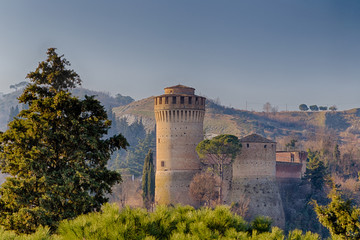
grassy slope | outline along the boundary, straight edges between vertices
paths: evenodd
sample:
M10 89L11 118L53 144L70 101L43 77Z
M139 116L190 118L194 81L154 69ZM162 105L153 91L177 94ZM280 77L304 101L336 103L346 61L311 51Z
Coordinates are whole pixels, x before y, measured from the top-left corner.
M206 110L206 114L204 122L204 130L206 134L210 136L215 134L230 133L241 137L253 133L257 133L273 139L279 137L291 135L306 139L307 133L312 133L324 128L333 130L341 137L345 140L349 132L360 138L360 109L353 109L346 111L331 112L327 111L322 112L302 112L298 111L292 112L265 113L261 112L251 112L224 107L208 101ZM153 106L153 98L151 97L138 101L136 101L128 105L113 109L117 117L130 116L135 116L150 121L154 121Z

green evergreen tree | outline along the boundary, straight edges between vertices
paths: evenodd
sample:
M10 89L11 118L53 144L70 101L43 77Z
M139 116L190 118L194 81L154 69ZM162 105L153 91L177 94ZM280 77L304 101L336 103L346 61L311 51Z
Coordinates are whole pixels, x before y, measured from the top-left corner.
M228 134L223 134L213 138L210 140L207 139L202 141L197 145L196 149L197 153L204 164L208 164L208 165L212 166L215 171L219 175L221 183L219 189L219 201L222 205L222 198L224 175L225 167L229 165L233 161L237 155L241 150L241 144L236 136Z
M317 192L321 192L328 178L327 170L325 166L323 161L320 160L320 153L317 151L314 152L310 150L308 150L308 162L306 167L305 178L306 179L310 182L313 193Z
M341 159L341 154L338 143L336 144L334 148L333 155L333 161L330 167L331 172L335 172L335 170L338 174L342 174L344 172L341 169L340 163Z
M147 134L145 138L144 139L140 139L138 143L135 147L129 149L128 153L126 157L126 161L123 167L127 169L130 174L136 176L134 177L138 177L141 176L144 164L144 160L150 148L154 150L155 148L155 134L156 133L152 132L148 134Z
M315 201L313 202L317 216L321 224L327 228L328 228L332 236L337 238L333 239L360 239L360 208L356 207L352 201L348 199L343 199L340 194L334 186L328 197L332 200L328 205L321 206Z
M78 215L100 209L102 204L107 201L106 194L110 193L112 185L121 181L121 175L106 168L106 164L112 152L120 148L125 148L128 144L125 138L120 134L107 139L102 138L106 134L111 124L102 105L92 97L87 96L82 100L72 96L69 90L81 84L81 80L76 72L66 68L71 64L62 56L58 56L54 48L49 48L47 54L47 60L40 63L36 70L26 76L32 82L27 85L19 99L20 103L28 104L29 108L20 112L19 117L14 119L9 125L9 129L5 132L0 134L0 164L2 172L11 175L0 188L0 224L6 228L22 233L34 232L38 226L50 226L53 230L62 219L72 219Z
M153 162L153 154L151 149L149 149L149 151L144 161L143 172L142 178L142 182L143 198L144 204L147 209L150 209L153 203L154 203L155 189L155 172Z

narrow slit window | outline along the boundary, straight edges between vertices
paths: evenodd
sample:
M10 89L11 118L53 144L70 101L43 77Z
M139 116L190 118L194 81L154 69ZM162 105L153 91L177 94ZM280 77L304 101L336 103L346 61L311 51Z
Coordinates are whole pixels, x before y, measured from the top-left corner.
M172 104L176 104L176 97L172 97Z
M163 161L161 161L161 167L164 167L165 166L165 162Z
M180 104L184 104L185 100L185 99L182 95L180 98Z
M187 98L189 99L189 104L192 104L192 97Z

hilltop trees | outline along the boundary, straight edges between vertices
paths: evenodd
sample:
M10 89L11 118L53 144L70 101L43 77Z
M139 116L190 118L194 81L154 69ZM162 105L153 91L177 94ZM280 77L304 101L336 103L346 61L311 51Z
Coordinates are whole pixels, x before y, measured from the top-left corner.
M222 204L222 188L224 176L224 170L225 166L230 164L234 160L236 156L241 150L241 145L238 138L236 136L227 134L223 134L215 137L210 140L207 139L202 141L197 145L196 150L199 156L203 163L212 166L215 171L219 174L221 183L220 182L219 200Z
M299 107L300 110L303 111L307 111L309 109L307 105L305 104L300 104Z
M308 111L310 109L312 111L317 111L322 110L320 111L325 111L329 108L325 106L321 106L319 107L316 105L310 105L309 107L305 104L300 104L299 107L300 110L303 111Z
M309 107L311 111L318 111L319 109L317 105L310 105Z
M332 106L331 107L330 105L329 110L334 111L338 110L336 109L338 108L334 105Z
M54 48L49 48L46 61L41 62L35 71L30 73L26 76L32 82L27 85L19 99L20 103L28 104L29 108L21 111L19 115L9 124L9 130L0 134L0 146L1 172L11 175L0 189L0 222L5 228L27 233L35 231L37 227L41 225L55 228L58 222L64 219L74 218L78 215L100 209L101 205L107 201L106 194L111 192L111 185L122 180L119 174L106 168L106 164L112 152L120 148L125 148L128 144L125 138L120 134L107 139L103 138L111 124L102 105L92 97L87 96L82 100L72 96L69 91L81 83L78 73L66 68L71 65L67 60L57 54Z

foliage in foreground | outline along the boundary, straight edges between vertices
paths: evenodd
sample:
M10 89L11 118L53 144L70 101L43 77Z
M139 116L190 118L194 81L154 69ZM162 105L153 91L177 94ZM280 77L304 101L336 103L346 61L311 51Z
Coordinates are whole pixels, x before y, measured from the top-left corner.
M0 228L0 239L16 240L20 239L43 240L63 240L72 239L103 240L122 239L130 240L145 239L149 240L162 239L175 239L179 240L184 239L188 240L191 239L241 239L248 240L252 239L275 240L289 239L304 240L315 240L320 239L318 235L308 232L304 234L299 230L294 230L286 237L281 229L274 227L270 230L270 222L265 218L260 218L250 224L243 220L240 216L232 214L227 206L219 206L214 209L204 208L196 210L189 206L182 206L172 207L158 206L156 210L152 213L148 212L144 209L134 209L126 208L120 211L115 205L106 204L100 212L82 215L73 220L65 220L60 223L57 234L51 235L48 229L42 227L38 228L37 232L31 235L17 235L14 233Z
M313 202L319 221L327 228L328 228L332 236L336 237L338 239L360 239L360 209L349 199L343 199L340 194L335 187L334 187L329 195L331 202L327 205L321 206L315 201Z

